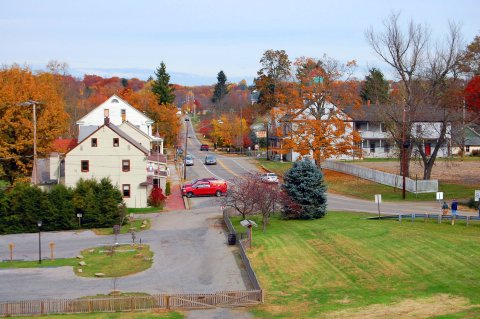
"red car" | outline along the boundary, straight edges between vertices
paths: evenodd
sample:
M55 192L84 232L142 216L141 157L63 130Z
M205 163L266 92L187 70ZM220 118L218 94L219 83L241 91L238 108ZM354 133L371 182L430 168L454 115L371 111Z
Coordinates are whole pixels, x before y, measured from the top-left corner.
M195 179L190 182L181 186L182 190L186 187L190 187L195 184L199 182L204 182L214 180L218 180L217 178L213 177L206 177L208 178Z
M199 181L192 185L186 185L182 189L182 195L189 198L195 196L215 196L219 197L227 192L227 182L224 180L210 180L208 181Z
M207 144L202 144L200 147L200 151L209 151L209 145Z

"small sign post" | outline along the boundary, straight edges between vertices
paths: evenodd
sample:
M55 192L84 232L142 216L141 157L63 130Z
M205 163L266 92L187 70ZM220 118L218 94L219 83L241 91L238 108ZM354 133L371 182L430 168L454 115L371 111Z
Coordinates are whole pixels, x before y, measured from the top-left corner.
M381 194L375 194L375 203L377 203L378 209L378 216L380 219L380 204L382 200Z
M474 197L474 201L476 201L480 202L480 190L475 190Z
M440 206L440 208L442 207L442 203L441 202L443 199L443 192L437 192L436 195L436 199L438 202Z

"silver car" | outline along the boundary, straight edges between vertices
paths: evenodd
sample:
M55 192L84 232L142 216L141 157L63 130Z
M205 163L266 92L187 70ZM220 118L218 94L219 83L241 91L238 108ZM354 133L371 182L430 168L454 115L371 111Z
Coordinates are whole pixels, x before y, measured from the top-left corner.
M185 165L188 166L193 166L194 164L194 159L192 155L187 155L185 158Z
M216 165L216 160L215 156L211 155L207 155L205 158L205 165Z
M279 181L278 176L274 173L265 173L261 175L261 179L263 182L270 183L278 183Z

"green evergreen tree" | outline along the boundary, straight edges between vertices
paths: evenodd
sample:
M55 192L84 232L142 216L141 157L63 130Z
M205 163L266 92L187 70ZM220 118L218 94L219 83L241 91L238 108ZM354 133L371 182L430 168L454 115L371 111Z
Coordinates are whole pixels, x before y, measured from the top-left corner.
M384 76L382 72L375 68L369 70L370 74L365 77L365 81L361 90L360 95L363 101L366 102L369 100L375 104L383 104L388 102L389 98L389 86L388 82L384 78Z
M72 203L73 197L73 190L70 188L68 188L61 184L59 184L54 186L48 193L49 205L49 213L55 226L55 229L62 230L72 229L77 227L77 220L74 207Z
M158 102L160 105L173 103L175 99L174 88L169 82L170 80L170 75L166 71L166 64L162 61L160 65L155 72L156 79L152 84L152 91L156 97Z
M225 74L222 70L218 73L217 78L217 83L215 86L212 98L212 103L216 103L222 100L222 99L228 92L227 83L226 85L227 79L227 78Z
M287 171L284 177L284 183L282 186L288 200L284 201L282 212L282 216L287 219L317 219L322 217L326 214L327 204L327 199L326 192L327 188L324 182L323 175L316 165L310 161L305 160L295 162L290 170Z

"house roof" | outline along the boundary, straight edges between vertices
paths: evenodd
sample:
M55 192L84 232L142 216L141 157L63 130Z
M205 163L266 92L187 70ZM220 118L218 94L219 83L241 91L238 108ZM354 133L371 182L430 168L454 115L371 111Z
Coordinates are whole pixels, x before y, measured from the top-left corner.
M135 125L128 121L124 121L120 126L120 130L122 125L127 125L136 131L140 134L149 139L152 141L162 141L164 140L160 137L155 135L154 137L150 136L141 130Z
M76 147L77 143L78 144L76 139L66 139L58 138L53 141L53 151L55 152L62 153L66 153L72 149Z
M389 114L395 114L400 120L404 109L398 106L375 104L365 104L358 106L348 106L341 108L345 113L355 121L379 122L384 120L383 116L387 110ZM415 113L409 112L410 121L419 122L439 122L443 121L444 116L435 106L424 106L417 109Z
M480 146L480 125L475 124L471 124L465 127L465 145L474 146Z
M112 102L115 98L116 99L122 102L132 109L133 110L138 113L146 119L146 122L152 123L155 122L143 113L131 105L123 99L118 96L119 95L114 94L104 102L93 109L79 120L75 124L80 124L85 121L83 120L91 113L95 110L99 109L100 108L104 108L107 104L112 106Z
M146 155L150 154L148 149L147 149L139 143L129 136L119 128L113 124L109 122L97 128L97 129L88 136L83 139L75 148L82 144L84 141L88 140L88 138L104 127L107 127L117 134L118 136L122 138L141 151Z

